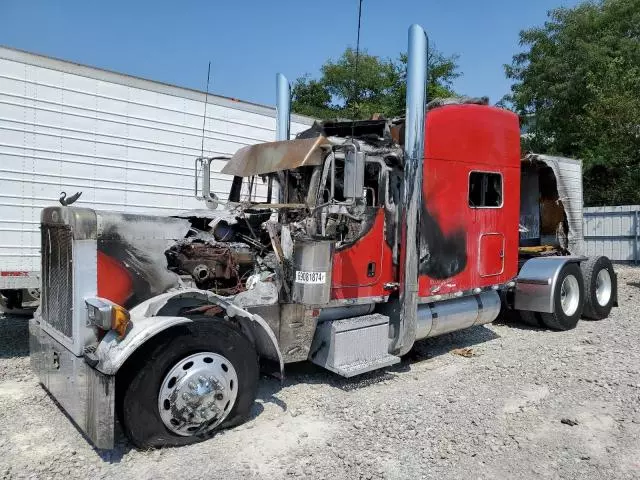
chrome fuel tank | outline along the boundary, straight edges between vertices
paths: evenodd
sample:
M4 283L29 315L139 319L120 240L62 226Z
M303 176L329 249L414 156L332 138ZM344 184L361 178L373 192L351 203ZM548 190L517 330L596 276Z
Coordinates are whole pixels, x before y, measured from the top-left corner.
M491 290L474 295L433 303L421 304L418 308L417 331L416 340L432 337L478 325L489 323L496 319L501 310L501 301L499 295L496 291Z

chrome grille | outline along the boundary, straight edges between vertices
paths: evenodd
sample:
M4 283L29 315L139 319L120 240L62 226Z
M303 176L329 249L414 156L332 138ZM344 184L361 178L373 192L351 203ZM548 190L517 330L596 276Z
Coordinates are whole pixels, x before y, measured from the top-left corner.
M72 320L73 300L72 267L72 236L71 227L64 225L58 226L42 225L41 233L42 237L42 291L41 300L43 320L53 328L66 337L72 340L73 334Z

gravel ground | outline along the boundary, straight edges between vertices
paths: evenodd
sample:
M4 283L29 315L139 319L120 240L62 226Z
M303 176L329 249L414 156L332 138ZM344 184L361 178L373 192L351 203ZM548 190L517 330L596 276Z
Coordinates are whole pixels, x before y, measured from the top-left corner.
M640 269L618 265L620 308L615 309L609 319L598 322L582 321L574 331L561 333L532 329L509 323L496 323L420 342L409 358L395 368L348 381L308 364L293 365L283 386L272 378L263 378L252 420L197 446L138 452L121 436L116 450L108 452L93 449L37 382L28 365L27 319L0 318L0 478L210 478L214 476L229 479L312 477L317 478L410 478L509 479L550 478L575 479L640 479ZM470 348L471 357L456 355L453 349Z

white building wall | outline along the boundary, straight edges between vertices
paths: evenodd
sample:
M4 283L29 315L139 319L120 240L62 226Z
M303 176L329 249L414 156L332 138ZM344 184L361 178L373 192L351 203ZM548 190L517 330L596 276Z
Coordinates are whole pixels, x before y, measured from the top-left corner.
M78 206L135 213L166 214L204 206L194 196L194 161L201 153L205 93L141 79L0 47L0 272L39 271L39 217L41 208L57 204L62 190L69 195L82 191ZM275 140L275 108L209 95L205 125L204 156L230 156L243 146ZM225 200L231 179L214 172L210 188ZM312 124L312 119L293 115L291 127L292 136ZM0 274L0 288L7 288L8 276ZM217 161L211 166L218 173L224 161ZM27 282L26 278L13 278L13 282Z

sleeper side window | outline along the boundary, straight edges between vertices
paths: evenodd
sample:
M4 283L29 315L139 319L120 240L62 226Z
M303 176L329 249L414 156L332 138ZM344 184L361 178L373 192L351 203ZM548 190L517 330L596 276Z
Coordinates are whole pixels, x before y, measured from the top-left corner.
M472 171L469 176L469 190L468 203L470 208L498 208L502 206L503 202L503 193L502 176L500 173L488 172L482 172Z

